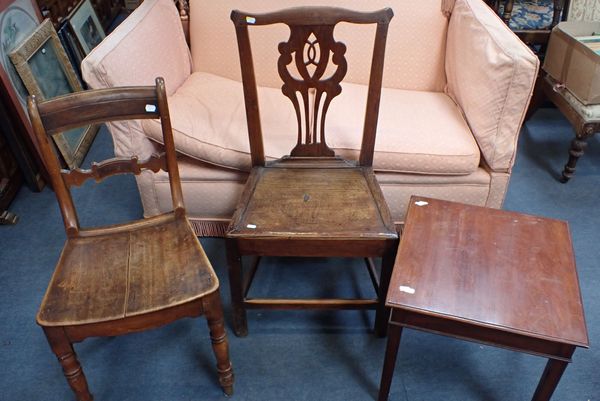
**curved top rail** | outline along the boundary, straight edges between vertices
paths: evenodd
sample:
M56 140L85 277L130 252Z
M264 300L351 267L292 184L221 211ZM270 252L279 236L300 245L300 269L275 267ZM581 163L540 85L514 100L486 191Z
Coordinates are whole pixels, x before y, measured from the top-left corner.
M51 135L72 128L95 123L119 120L153 118L159 117L156 89L155 85L146 87L126 87L77 92L47 100L37 101L40 116L47 133Z
M340 22L346 22L360 24L369 24L378 23L388 24L394 15L391 8L384 8L376 11L368 12L361 12L338 7L318 6L309 6L305 7L296 7L268 13L257 14L244 12L239 10L233 10L230 17L236 26L253 25L266 25L278 23L282 23L288 25L334 25Z

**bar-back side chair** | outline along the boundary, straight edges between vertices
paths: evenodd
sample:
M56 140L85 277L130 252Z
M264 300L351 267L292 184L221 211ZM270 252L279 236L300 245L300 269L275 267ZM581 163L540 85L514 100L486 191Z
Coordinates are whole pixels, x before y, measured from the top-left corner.
M251 172L227 232L227 248L235 333L239 336L247 335L246 308L287 309L377 309L375 327L378 334L384 334L387 320L384 302L398 241L398 235L372 169L383 69L386 35L393 12L388 8L373 12L365 13L330 7L300 7L262 14L233 11L231 17L236 29L241 67L252 163ZM377 299L300 299L292 297L281 299L247 297L257 264L243 274L241 255L313 257L366 257L370 275L376 289ZM376 28L361 149L358 161L342 160L327 144L325 130L328 107L342 91L341 82L347 72L346 45L334 39L334 29L339 22L358 24L376 24ZM283 82L282 93L292 101L297 118L297 143L289 155L267 163L265 159L257 92L248 27L283 23L291 29L289 39L279 44L278 72ZM382 257L382 266L379 278L372 262L372 257Z
M157 77L156 86L119 88L81 92L39 102L33 96L29 100L28 108L44 162L47 167L63 218L67 239L37 316L37 322L43 329L50 345L62 366L67 380L78 400L92 400L85 377L72 345L90 336L114 336L157 327L184 317L206 316L216 359L220 384L226 394L232 394L233 379L219 293L219 282L186 217L163 79ZM139 174L144 168L157 172L161 169L168 172L174 211L147 219L110 226L87 228L80 227L70 189L92 178L98 181L115 174L130 173ZM115 158L92 164L92 169L62 170L50 144L49 136L71 128L106 121L159 118L162 124L165 152L145 160Z

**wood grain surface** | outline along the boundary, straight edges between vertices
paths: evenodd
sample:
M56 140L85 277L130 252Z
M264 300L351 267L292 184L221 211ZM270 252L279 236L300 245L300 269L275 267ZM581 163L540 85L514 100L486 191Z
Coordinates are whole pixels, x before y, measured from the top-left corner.
M412 197L407 220L395 265L387 300L389 306L515 333L580 346L588 346L588 338L572 246L567 222L522 214L418 197Z

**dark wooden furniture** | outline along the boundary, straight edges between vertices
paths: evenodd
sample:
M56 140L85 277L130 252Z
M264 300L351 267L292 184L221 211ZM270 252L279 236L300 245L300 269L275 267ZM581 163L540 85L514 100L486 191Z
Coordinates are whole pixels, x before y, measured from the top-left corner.
M57 29L59 25L78 4L82 0L36 0L45 17L51 18L51 19ZM107 32L115 18L124 8L124 0L91 0L91 3L95 11L104 30Z
M387 316L384 301L399 238L372 168L387 27L393 15L391 8L364 14L331 7L301 7L265 14L255 14L235 11L231 14L238 40L252 161L252 170L226 235L235 332L239 337L247 334L246 308L289 309L351 309L376 308L376 330L380 335L385 332ZM373 264L369 262L368 267L378 295L375 299L250 299L246 297L255 271L254 266L243 279L240 255L318 257L383 257L379 283ZM345 45L333 39L333 28L341 21L362 24L377 24L361 151L358 162L338 158L327 145L324 130L326 113L331 100L341 92L340 84L346 72ZM297 142L290 155L269 163L265 163L257 94L247 25L285 23L290 29L289 41L279 44L278 72L283 81L282 91L293 103L298 120Z
M569 0L553 0L554 7L553 8L552 22L550 26L537 29L518 29L514 31L525 44L532 45L540 45L541 47L538 52L539 55L543 55L548 42L551 30L562 20L566 20L567 14L569 7ZM497 12L499 12L500 4L503 4L503 10L501 16L505 23L508 25L511 19L515 0L486 0L486 3L492 7Z
M34 135L28 119L13 88L8 86L0 79L0 130L5 141L16 160L19 169L24 182L32 191L38 192L43 189L46 181L48 181L48 175L46 170L42 163L34 141Z
M392 308L386 354L378 401L387 400L402 330L406 327L422 330L525 352L550 358L533 397L535 401L549 400L576 347L588 347L588 338L569 231L566 222L516 213L418 197L412 197L387 297L387 305Z
M0 130L0 225L7 224L15 224L19 218L16 215L8 211L8 207L21 186L23 180L22 175L18 167L17 161L10 148L3 132Z
M575 137L571 142L568 160L562 172L560 181L564 183L568 182L573 176L575 172L577 162L584 153L585 148L587 145L587 140L600 131L600 120L594 119L587 117L570 104L565 98L563 94L565 89L560 89L560 84L545 73L545 76L539 79L539 84L543 93L547 99L551 101L573 126L575 133Z
M86 380L71 344L92 336L114 336L157 327L184 317L193 317L205 314L208 322L220 383L226 394L232 394L233 378L219 294L219 282L199 242L186 218L163 79L158 77L155 87L120 88L81 92L38 103L35 98L30 98L28 108L44 160L47 165L63 218L67 239L37 316L37 322L43 328L52 349L62 366L68 382L79 400L92 400ZM113 174L131 173L138 174L144 169L168 171L174 208L173 212L147 219L124 224L93 228L80 228L69 189L91 178L99 181ZM48 136L65 129L100 122L142 118L161 118L166 153L156 155L145 161L113 158L91 166L91 170L60 170L60 163L53 152Z

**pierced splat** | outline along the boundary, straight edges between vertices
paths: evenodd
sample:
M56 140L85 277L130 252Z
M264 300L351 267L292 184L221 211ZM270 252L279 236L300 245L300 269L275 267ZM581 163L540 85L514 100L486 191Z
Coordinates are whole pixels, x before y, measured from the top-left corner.
M394 12L388 8L370 12L361 12L332 7L296 7L263 14L249 13L237 10L232 11L231 18L235 26L240 59L252 167L263 167L267 165L264 150L257 86L248 26L263 26L275 24L285 24L290 30L288 41L279 44L278 72L283 82L282 93L290 99L294 107L298 123L297 143L290 153L297 161L303 158L320 157L334 158L335 154L327 145L325 131L325 119L331 102L342 90L340 83L347 73L346 46L334 39L334 27L341 22L352 24L377 24L374 41L361 147L357 164L361 166L372 166L380 98L387 29ZM288 156L280 160L290 161Z
M296 114L298 126L298 135L297 144L291 152L291 156L335 156L334 151L327 146L324 127L327 110L333 98L341 93L342 89L340 84L347 71L347 63L345 57L346 46L340 42L336 42L333 36L334 25L307 26L291 25L289 41L278 44L280 55L278 62L278 68L279 74L283 81L282 93L292 101ZM298 75L289 70L295 68ZM333 68L333 73L325 75Z

